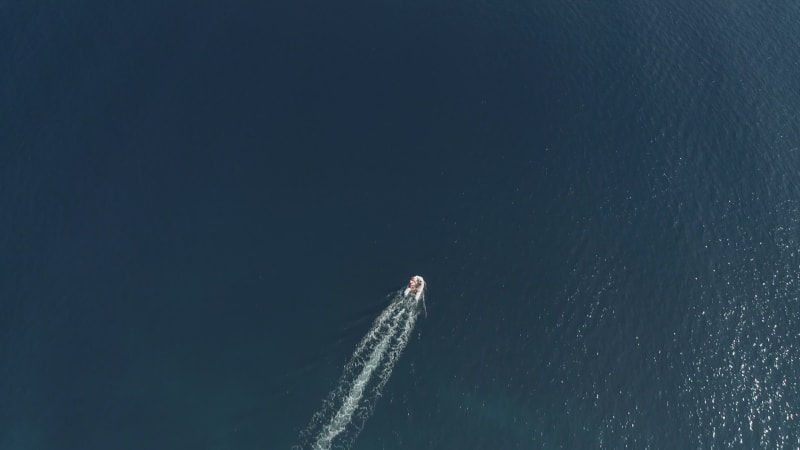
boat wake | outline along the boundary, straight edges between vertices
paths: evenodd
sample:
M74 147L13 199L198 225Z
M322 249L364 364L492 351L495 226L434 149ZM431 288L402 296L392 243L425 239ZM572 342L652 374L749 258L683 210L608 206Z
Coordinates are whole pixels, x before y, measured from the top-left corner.
M411 335L419 312L425 286L421 277L414 277L409 285L417 287L409 293L409 289L394 293L390 304L378 317L367 334L361 341L347 364L337 385L324 402L322 408L312 418L309 425L300 433L300 443L293 448L318 450L345 449L350 447L371 415L376 403Z

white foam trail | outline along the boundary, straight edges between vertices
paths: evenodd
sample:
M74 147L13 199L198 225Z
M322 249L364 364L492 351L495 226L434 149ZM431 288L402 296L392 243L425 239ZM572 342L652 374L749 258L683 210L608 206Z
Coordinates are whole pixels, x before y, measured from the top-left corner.
M349 448L363 427L392 372L394 366L408 342L414 327L419 310L419 302L411 298L404 298L400 293L396 293L392 302L376 319L369 331L360 342L350 360L345 367L337 387L330 393L321 410L313 416L310 424L301 434L301 443L294 448L300 449L330 450L334 445L338 448Z
M351 422L353 413L358 406L364 393L365 386L370 380L374 371L377 367L386 353L387 347L394 333L397 324L396 320L402 315L402 311L395 316L395 322L390 325L388 331L375 347L372 352L362 371L354 381L351 388L342 405L334 417L329 424L325 426L322 435L318 439L314 447L320 449L329 449L333 439L343 431L347 425Z

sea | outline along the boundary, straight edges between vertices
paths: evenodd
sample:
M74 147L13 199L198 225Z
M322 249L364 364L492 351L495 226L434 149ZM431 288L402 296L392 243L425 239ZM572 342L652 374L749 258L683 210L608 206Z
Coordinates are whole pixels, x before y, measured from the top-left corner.
M565 0L192 1L0 1L0 450L543 449L799 449L800 441L800 5L797 1ZM415 274L426 280L424 301L403 297L401 291Z

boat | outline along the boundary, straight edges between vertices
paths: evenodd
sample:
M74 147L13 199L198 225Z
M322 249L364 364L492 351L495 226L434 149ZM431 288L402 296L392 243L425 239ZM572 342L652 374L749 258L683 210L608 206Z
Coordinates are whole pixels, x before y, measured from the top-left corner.
M413 297L417 301L424 297L425 287L426 289L426 284L424 280L421 276L416 275L411 278L404 292L404 297Z

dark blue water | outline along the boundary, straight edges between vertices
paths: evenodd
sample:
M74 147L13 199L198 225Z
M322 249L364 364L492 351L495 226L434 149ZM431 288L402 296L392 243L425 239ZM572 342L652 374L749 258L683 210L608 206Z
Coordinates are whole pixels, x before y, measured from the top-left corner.
M416 273L428 280L427 308L353 449L752 449L800 448L800 158L800 7L794 2L586 2L122 2L11 2L0 6L0 433L2 450L290 449L339 378L342 368L393 292Z

